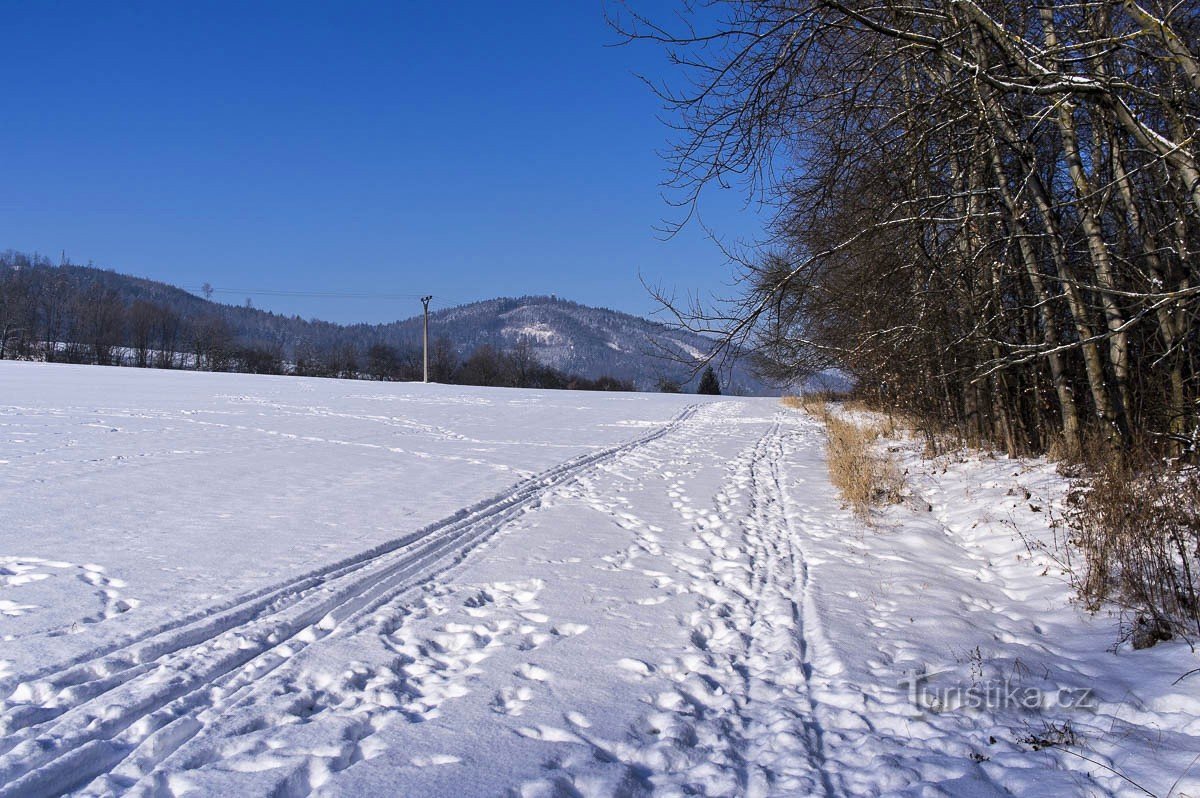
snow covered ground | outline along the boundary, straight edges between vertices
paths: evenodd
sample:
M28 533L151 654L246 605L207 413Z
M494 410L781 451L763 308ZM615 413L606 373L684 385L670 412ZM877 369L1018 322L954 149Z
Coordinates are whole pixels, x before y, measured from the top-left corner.
M719 795L1200 795L1200 675L1178 679L1200 663L1182 642L1137 652L1116 647L1117 618L1081 614L1053 560L1041 549L1063 484L1049 465L977 457L921 462L914 444L899 444L913 497L868 528L841 508L825 474L821 425L773 400L506 390L5 363L0 374L0 794L548 796Z

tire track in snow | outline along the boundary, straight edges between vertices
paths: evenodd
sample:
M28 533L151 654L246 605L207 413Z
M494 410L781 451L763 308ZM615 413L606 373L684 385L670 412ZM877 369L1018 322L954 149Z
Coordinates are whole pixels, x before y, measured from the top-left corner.
M374 608L459 561L468 551L519 515L536 505L548 492L594 466L657 440L683 424L697 409L692 405L657 430L632 441L578 457L523 481L502 494L468 507L444 520L330 566L240 598L214 615L187 618L153 629L131 643L115 646L70 663L65 669L45 669L32 681L22 681L0 707L0 728L6 736L0 762L0 796L31 796L62 792L81 786L140 751L150 767L201 731L193 716L243 686L273 671L300 650L328 636L342 624Z

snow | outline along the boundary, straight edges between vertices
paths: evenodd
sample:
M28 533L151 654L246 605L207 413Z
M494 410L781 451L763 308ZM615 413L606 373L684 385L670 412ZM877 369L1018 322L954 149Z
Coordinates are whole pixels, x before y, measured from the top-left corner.
M681 350L686 354L698 361L704 360L708 355L708 353L701 350L684 342L676 340L671 341Z
M523 338L532 339L543 345L553 344L561 337L557 331L547 323L539 322L533 324L529 324L519 327L513 326L505 327L503 332L506 337L518 339Z
M1048 463L972 455L922 461L915 442L892 443L909 475L910 499L866 527L841 506L826 476L820 423L773 400L531 391L5 363L0 369L0 569L0 795L547 795L1088 795L1197 794L1200 702L1195 696L1195 655L1181 642L1137 652L1117 646L1117 618L1081 612L1047 548L1064 485ZM954 706L967 688L1003 684L1037 688L1039 697L1090 693L1085 707ZM1070 745L1033 750L1033 739L1053 737Z

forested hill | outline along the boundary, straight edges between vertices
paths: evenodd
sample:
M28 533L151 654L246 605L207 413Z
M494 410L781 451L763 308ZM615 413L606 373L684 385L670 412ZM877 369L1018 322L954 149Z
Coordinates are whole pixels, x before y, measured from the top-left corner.
M660 380L676 381L695 387L685 360L698 361L713 345L712 340L693 333L671 329L660 323L609 309L592 307L548 296L491 299L441 310L431 315L431 338L447 337L461 354L485 344L509 350L525 340L539 361L566 372L594 377L603 374L634 382L640 389L653 389ZM749 393L770 393L769 389L752 375L744 364L735 364L725 378L728 388ZM384 326L395 340L415 340L420 334L420 317Z
M384 324L341 324L284 315L251 307L213 302L172 285L86 266L51 264L43 259L10 252L0 255L0 331L9 328L8 353L49 341L134 346L140 315L164 316L169 323L142 324L149 348L200 353L218 340L273 352L284 360L364 358L371 347L382 343L410 356L420 346L421 316ZM634 383L640 390L653 389L665 381L695 387L687 360L697 361L713 346L710 339L628 314L547 296L493 299L435 311L431 316L430 334L442 356L449 354L464 360L483 345L506 351L521 346L538 361L561 371L594 379L603 375ZM753 394L774 392L737 362L724 375L727 389Z

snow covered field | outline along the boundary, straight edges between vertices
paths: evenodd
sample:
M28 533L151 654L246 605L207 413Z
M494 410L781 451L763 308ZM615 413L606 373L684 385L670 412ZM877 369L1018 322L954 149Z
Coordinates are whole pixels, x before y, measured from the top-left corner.
M1079 613L1055 563L1041 550L1063 484L1047 464L980 458L925 463L910 444L900 446L913 497L868 529L841 507L826 478L821 425L774 400L503 390L0 362L0 794L546 796L721 795L1200 795L1200 674L1177 680L1200 663L1182 642L1140 651L1116 648L1117 619Z

